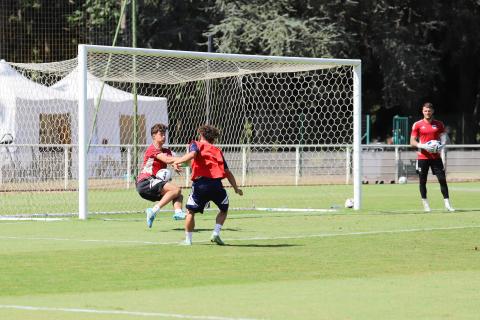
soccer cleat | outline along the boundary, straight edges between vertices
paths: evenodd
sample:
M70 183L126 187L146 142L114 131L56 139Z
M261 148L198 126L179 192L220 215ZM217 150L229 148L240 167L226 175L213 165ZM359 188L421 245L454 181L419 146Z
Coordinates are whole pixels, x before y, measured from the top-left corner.
M215 244L223 246L225 244L221 239L219 235L212 235L210 241L213 243L217 243Z
M184 240L179 243L179 245L186 246L190 246L192 245L192 241L187 239Z
M445 209L450 212L454 212L455 210L451 205L448 199L444 199L445 205Z
M185 220L186 215L184 211L182 211L177 213L176 213L172 216L174 220Z
M145 210L146 214L146 220L148 228L151 228L154 220L156 216L156 212L155 211L154 213L152 208L148 208Z
M450 212L455 212L455 209L450 206L448 206L447 208L446 206L446 210Z
M424 199L422 199L423 206L424 208L424 212L431 212L431 209L429 205L428 200Z

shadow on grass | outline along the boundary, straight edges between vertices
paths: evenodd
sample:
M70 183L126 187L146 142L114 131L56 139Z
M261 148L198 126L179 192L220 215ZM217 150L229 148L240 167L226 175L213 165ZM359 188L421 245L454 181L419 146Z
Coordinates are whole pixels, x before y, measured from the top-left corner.
M296 247L301 245L287 244L226 244L223 246L228 247L243 247L262 248L277 248L292 247Z
M197 228L193 231L194 233L199 232L211 232L214 230L211 228ZM241 231L240 229L224 228L223 227L222 231L232 231L236 232ZM184 228L174 228L170 230L177 231L184 231Z

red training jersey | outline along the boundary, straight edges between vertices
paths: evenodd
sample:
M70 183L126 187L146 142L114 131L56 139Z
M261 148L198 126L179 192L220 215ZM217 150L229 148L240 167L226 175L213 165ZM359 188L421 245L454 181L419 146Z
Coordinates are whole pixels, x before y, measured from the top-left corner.
M191 180L193 181L201 177L216 179L220 178L221 179L225 178L225 168L223 155L221 150L213 145L205 141L192 141L198 146L198 151L195 156L192 162L192 171Z
M436 120L432 120L431 123L423 119L414 123L412 127L411 137L418 138L420 143L424 144L432 140L440 140L440 135L445 132L444 124L440 121ZM439 153L431 153L421 148L417 153L417 159L437 159L441 157Z
M141 171L137 179L137 182L150 178L151 176L155 176L157 172L161 169L167 168L167 164L157 159L157 154L163 153L168 156L172 156L172 151L166 148L157 149L153 143L146 150L144 155L143 166Z

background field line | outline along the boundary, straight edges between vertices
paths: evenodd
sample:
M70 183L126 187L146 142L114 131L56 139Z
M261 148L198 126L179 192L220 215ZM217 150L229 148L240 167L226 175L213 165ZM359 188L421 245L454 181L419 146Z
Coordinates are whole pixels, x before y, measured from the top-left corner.
M480 225L474 225L472 226L438 227L391 230L365 231L342 233L307 234L298 235L280 236L269 237L269 236L262 237L236 238L225 238L226 241L241 241L264 240L298 239L313 238L341 237L344 236L355 236L398 233L419 232L467 229L471 229L480 228ZM57 241L88 242L114 243L125 244L137 244L160 245L171 245L173 244L178 245L180 241L159 242L151 241L125 240L92 239L82 239L60 238L36 237L1 236L0 239L9 240L34 240ZM210 240L199 240L194 243L201 243L210 242Z
M264 237L243 238L233 239L234 238L228 239L227 238L224 240L233 241L238 241L261 240L270 240L291 239L314 238L338 237L343 236L371 235L382 234L397 233L420 232L434 231L451 230L465 229L476 228L480 228L480 225L476 226L465 226L449 227L427 228L408 229L390 230L369 231L342 233L335 233L317 234L293 236Z
M194 319L217 320L258 320L253 318L236 318L216 316L200 316L190 315L174 314L151 312L120 311L116 310L100 310L92 309L70 308L63 308L41 307L30 306L10 305L0 305L0 308L7 309L12 309L34 311L50 311L59 312L82 313L98 314L121 315L141 316L148 317L163 317L185 319Z

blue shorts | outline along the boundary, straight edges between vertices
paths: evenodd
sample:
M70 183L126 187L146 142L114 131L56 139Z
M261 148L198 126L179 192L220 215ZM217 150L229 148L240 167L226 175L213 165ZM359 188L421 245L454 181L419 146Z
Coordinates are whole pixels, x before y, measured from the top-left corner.
M186 204L186 208L195 213L198 212L203 213L206 204L210 201L214 202L219 209L224 212L228 212L229 202L227 193L222 184L221 179L208 179L202 178L198 180L193 182L192 186L192 190Z

